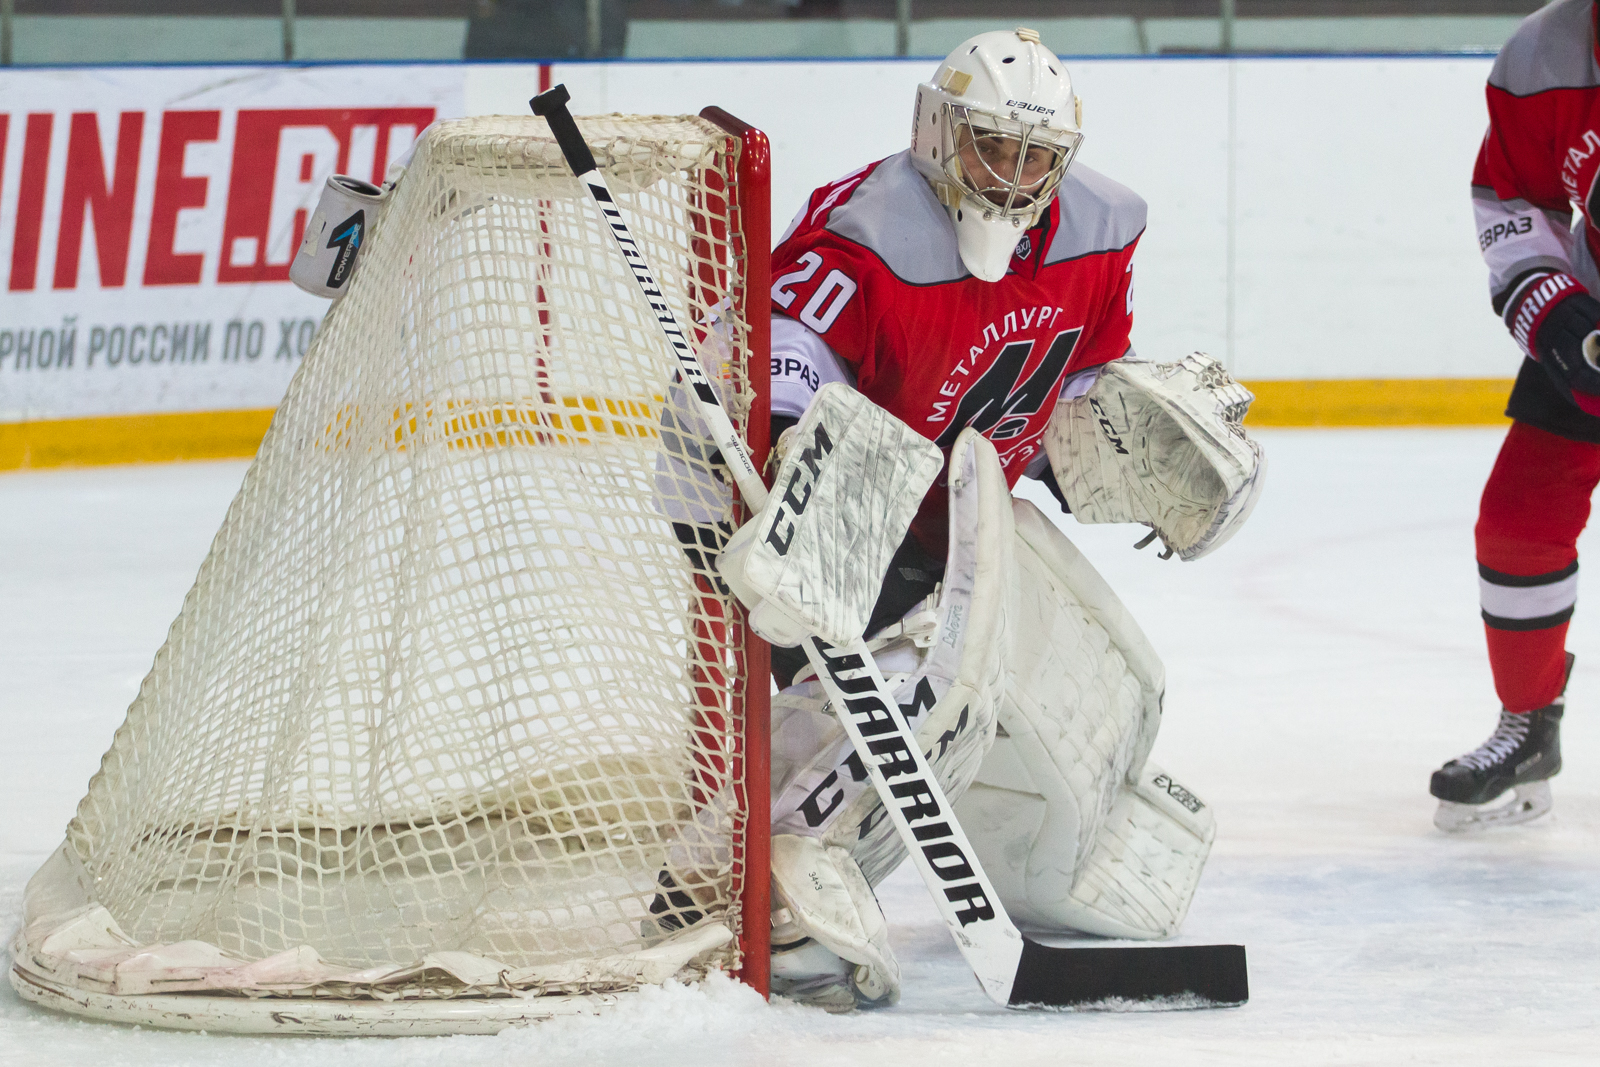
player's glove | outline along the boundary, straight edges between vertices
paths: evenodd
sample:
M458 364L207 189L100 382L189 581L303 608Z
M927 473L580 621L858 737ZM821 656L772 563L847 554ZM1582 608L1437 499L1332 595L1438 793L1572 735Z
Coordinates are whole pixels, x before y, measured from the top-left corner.
M1505 306L1504 318L1515 340L1530 357L1540 362L1563 395L1588 414L1600 416L1600 304L1573 276L1558 272L1543 272L1531 275L1520 283Z

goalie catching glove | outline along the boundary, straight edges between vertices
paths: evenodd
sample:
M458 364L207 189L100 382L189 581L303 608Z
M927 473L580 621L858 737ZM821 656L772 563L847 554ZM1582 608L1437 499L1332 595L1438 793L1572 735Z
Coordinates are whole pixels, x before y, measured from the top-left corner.
M773 645L793 648L811 633L834 645L845 645L863 636L893 554L944 462L939 448L858 392L837 382L821 388L796 428L765 508L737 531L717 563L725 583L748 609L751 628Z
M1054 475L1075 518L1086 523L1138 522L1151 526L1170 552L1187 561L1199 558L1225 543L1247 519L1259 495L1265 469L1265 455L1241 424L1254 395L1233 380L1217 360L1196 352L1174 363L1158 364L1126 358L1107 363L1086 395L1059 403L1046 431L1045 443Z

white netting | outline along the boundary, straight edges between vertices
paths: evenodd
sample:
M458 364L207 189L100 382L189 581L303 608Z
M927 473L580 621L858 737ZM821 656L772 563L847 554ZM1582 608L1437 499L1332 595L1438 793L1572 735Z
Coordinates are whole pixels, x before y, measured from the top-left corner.
M697 447L670 433L672 357L608 235L538 118L492 117L437 125L381 211L347 296L332 310L287 395L173 627L69 829L65 851L85 893L136 946L204 942L237 964L309 947L331 969L402 970L438 953L464 952L503 969L498 983L524 989L617 987L614 972L586 984L581 962L641 952L678 925L737 924L742 813L735 783L743 631L681 537L709 538L708 519L731 519L731 502ZM737 142L700 119L612 117L579 121L685 327L719 321L721 373L741 425L747 331L728 304L739 281L728 199ZM417 980L425 996L472 984L464 964ZM735 964L733 943L697 956L694 966ZM662 891L663 871L687 892Z

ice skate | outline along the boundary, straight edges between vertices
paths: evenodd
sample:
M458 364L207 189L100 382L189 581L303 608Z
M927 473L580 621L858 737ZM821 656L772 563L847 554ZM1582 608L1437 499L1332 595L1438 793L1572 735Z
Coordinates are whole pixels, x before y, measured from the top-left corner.
M771 992L775 995L837 1013L891 1006L899 1000L898 985L874 968L845 960L815 940L806 936L792 921L775 926L772 937Z
M1553 807L1548 779L1561 770L1559 727L1564 707L1564 697L1559 697L1551 705L1525 713L1501 712L1499 724L1488 740L1476 750L1448 762L1431 776L1430 792L1441 801L1433 822L1446 832L1465 832L1528 822L1545 814Z

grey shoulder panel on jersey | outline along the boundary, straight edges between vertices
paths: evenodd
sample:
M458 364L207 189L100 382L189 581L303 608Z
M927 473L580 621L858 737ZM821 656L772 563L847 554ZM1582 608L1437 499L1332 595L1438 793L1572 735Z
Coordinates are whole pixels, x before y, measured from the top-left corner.
M1147 205L1143 199L1126 187L1079 163L1073 163L1063 180L1058 195L1060 206L1060 223L1046 256L1047 265L1096 253L1121 249L1132 243L1146 227Z
M1596 64L1593 7L1595 0L1556 0L1525 18L1498 56L1489 76L1489 85L1516 96L1524 96L1559 88L1582 88L1600 86L1600 64Z
M959 280L969 275L960 258L953 224L929 185L913 164L909 149L883 161L844 202L831 210L825 229L874 252L899 279L918 286Z
M1475 201L1491 202L1501 204L1507 211L1518 212L1536 210L1531 202L1521 198L1501 198L1492 187L1475 185L1470 188L1470 196Z
M830 215L825 229L875 252L897 277L911 284L928 285L958 280L970 276L960 257L955 231L947 213L906 152L887 158ZM1044 262L1053 263L1126 247L1145 229L1147 209L1143 199L1122 185L1081 164L1074 164L1063 179L1058 196L1062 218Z

